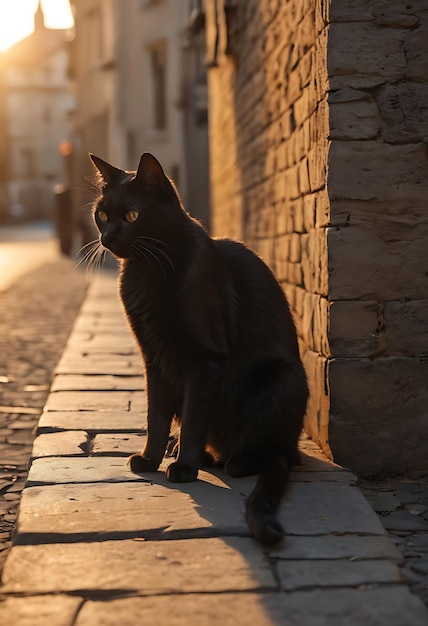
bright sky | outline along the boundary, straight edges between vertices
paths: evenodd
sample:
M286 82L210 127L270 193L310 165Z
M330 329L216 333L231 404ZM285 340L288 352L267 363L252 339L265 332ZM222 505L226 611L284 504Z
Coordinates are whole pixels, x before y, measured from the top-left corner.
M37 9L38 4L38 0L0 0L0 51L5 50L12 45L21 39L29 35L33 31L34 23L34 14ZM52 28L70 28L73 23L69 0L42 0L42 7L44 11L46 26Z

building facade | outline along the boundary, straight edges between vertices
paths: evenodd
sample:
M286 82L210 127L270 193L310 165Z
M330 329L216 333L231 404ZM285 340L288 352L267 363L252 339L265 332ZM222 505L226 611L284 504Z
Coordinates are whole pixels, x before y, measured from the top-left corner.
M271 266L285 290L294 316L311 391L305 429L334 459L365 476L428 469L428 385L428 224L427 215L428 177L426 141L428 126L428 17L424 0L397 1L291 0L284 2L268 0L205 0L209 78L210 146L213 235L243 238Z
M60 143L68 136L68 119L73 106L73 101L68 90L68 78L67 74L68 60L65 30L46 29L40 4L35 16L35 32L11 47L2 57L6 124L8 139L8 164L7 187L8 204L3 218L27 219L52 218L54 199L53 187L63 180L64 175L59 149Z
M80 188L85 178L92 175L87 153L91 152L124 169L136 170L141 154L149 150L160 160L166 172L176 182L186 207L191 213L208 224L209 216L208 139L206 81L206 69L202 60L205 50L187 37L187 28L192 2L177 2L173 0L127 0L126 4L119 0L72 0L75 23L75 36L71 49L71 74L77 103L72 140L75 147L74 181ZM90 193L78 192L75 196L76 210L90 201Z

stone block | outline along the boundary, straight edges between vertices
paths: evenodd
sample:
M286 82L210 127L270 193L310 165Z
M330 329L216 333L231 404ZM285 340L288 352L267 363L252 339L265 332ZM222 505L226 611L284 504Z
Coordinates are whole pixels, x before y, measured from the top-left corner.
M315 88L313 90L309 84L303 91L299 98L295 101L293 111L294 109L295 120L298 127L303 126L304 122L309 119L311 115L314 111L316 107L317 101Z
M328 362L327 357L308 349L303 352L303 361L308 379L309 387L310 391L305 419L305 430L312 439L318 443L327 456L331 457L328 442L328 433L329 411L330 406L329 399L328 376Z
M347 23L334 22L330 25L327 58L327 63L331 89L335 90L348 87L360 89L365 88L371 88L389 82L395 82L405 77L406 59L404 44L407 33L405 29L380 29L373 23L365 22L357 23L353 22Z
M123 332L130 334L130 329L125 317L124 314L106 317L102 317L102 313L99 309L98 313L87 313L79 312L79 315L74 324L73 328L73 332L81 333L84 332L100 332L104 334L109 333L115 334Z
M325 184L327 177L327 171L328 167L327 162L327 153L328 155L327 146L323 144L317 144L309 151L308 156L309 179L311 192L317 192L325 188Z
M144 389L143 380L143 376L105 375L80 375L78 374L62 375L57 374L55 377L51 387L51 392L64 391L132 391Z
M215 593L233 590L242 591L276 588L276 583L265 554L260 550L255 550L253 541L246 538L231 537L226 539L213 538L201 539L173 540L166 542L135 541L131 540L27 546L15 546L11 552L3 572L4 592L46 593L89 591L124 591L146 595L207 592ZM222 572L221 576L213 575L213 572Z
M379 307L379 303L373 300L367 301L335 301L330 304L329 317L329 326L328 339L332 357L364 357L372 355L378 351L380 346L380 340L379 336L383 320L382 312Z
M198 482L177 485L169 483L163 472L171 460L166 458L159 472L136 475L127 470L125 459L108 457L76 458L63 458L35 459L30 469L20 514L16 539L17 543L37 542L37 535L49 534L87 536L103 532L107 538L118 531L151 537L208 535L214 533L247 535L248 531L244 518L243 495L248 496L255 484L255 478L236 479L225 476L221 470L200 471ZM347 474L306 447L302 467L294 472L286 497L280 509L279 516L287 533L294 535L319 535L350 532L383 535L384 531L372 509L359 490L351 484Z
M331 218L330 211L330 201L326 187L316 193L315 198L315 228L323 228L327 227L330 223Z
M103 412L93 411L45 411L40 418L37 431L39 434L50 432L72 430L85 430L88 432L139 432L145 425L145 414L140 412L118 411L107 411Z
M360 585L393 583L400 584L403 580L399 569L396 565L384 560L356 561L334 561L322 560L300 560L280 561L278 565L278 571L281 589L289 592L301 589L305 589L329 587L356 587Z
M424 217L427 191L426 168L426 147L421 143L410 145L391 145L375 141L332 141L329 153L329 174L328 189L331 202L347 200L362 200L388 207L389 214L418 216Z
M119 298L106 298L101 308L100 303L96 297L92 297L90 293L82 305L81 311L84 315L89 314L99 315L103 318L118 318L123 317L123 310L119 301Z
M308 159L309 158L305 158L299 162L298 177L299 192L301 196L308 194L311 190L310 177L310 173Z
M146 441L146 432L141 433L135 433L123 434L125 433L98 434L95 436L92 443L91 456L123 456L127 457L134 453L139 452L144 448Z
M380 87L376 95L381 117L381 134L384 141L391 143L414 143L423 141L427 135L428 121L428 110L426 104L428 100L428 83L408 82L389 84ZM428 76L428 67L426 73Z
M337 533L364 533L374 535L382 535L386 534L379 520L358 488L344 482L320 481L313 480L309 482L292 482L281 507L279 516L287 533L294 535L325 535ZM243 483L243 491L247 494L247 487Z
M371 22L373 19L372 3L365 2L362 6L360 2L357 6L353 0L335 0L330 3L329 14L331 22Z
M416 358L379 358L373 361L368 359L333 359L329 364L330 406L329 440L335 461L362 476L372 476L378 474L397 475L407 471L428 469L426 446L428 392L426 384L428 377L428 361Z
M138 478L132 482L109 483L103 482L79 484L68 483L30 487L24 489L16 533L15 543L20 545L44 543L48 535L51 542L68 540L79 541L92 541L99 537L115 539L120 533L122 537L137 537L158 540L163 539L216 536L249 535L244 516L244 504L240 493L233 490L219 478L207 472L200 472L200 478L197 482L179 485L170 483L162 472L145 474L145 480ZM129 479L136 476L129 472Z
M133 391L59 391L53 393L49 396L45 406L45 411L98 411L98 412L115 410L120 411L134 411L141 412L147 410L146 397L145 392Z
M428 533L428 521L418 515L408 512L404 513L401 511L399 512L392 512L382 517L382 522L385 528L391 531L395 531L407 533L416 533L421 532Z
M284 545L270 549L270 554L275 557L286 561L298 559L304 561L332 559L335 564L340 559L355 561L366 560L367 563L372 559L382 559L398 563L404 561L401 553L387 536L332 535L324 535L321 541L319 537L301 536L288 536Z
M136 354L132 354L125 356L113 354L107 356L91 353L84 353L68 349L61 358L58 365L55 370L57 374L75 375L97 375L138 376L143 374L143 364L141 356Z
M397 236L395 241L385 241L381 228L376 229L358 224L354 226L329 228L327 232L328 250L329 296L331 300L395 300L403 298L419 299L428 297L428 283L425 278L428 271L428 255L426 255L426 243L424 237L414 237L419 230L423 234L426 227L415 226L411 240ZM408 227L398 224L396 233L408 234Z
M32 486L56 484L91 483L96 482L147 482L148 479L132 473L127 467L125 459L114 457L100 457L87 458L70 457L64 458L58 457L40 458L33 461L28 474L27 485Z
M34 441L31 458L34 459L39 457L58 456L80 456L85 455L88 447L89 437L85 431L77 431L49 433L38 435Z
M167 602L164 596L139 597L115 599L108 602L97 600L88 600L79 613L75 626L87 626L91 624L102 624L106 626L131 626L136 623L147 624L154 623L171 626L186 626L192 622L207 626L242 626L252 624L259 626L272 626L277 623L286 626L325 626L373 626L383 624L390 626L426 626L427 612L422 602L404 586L392 585L387 587L361 587L357 589L319 589L308 591L262 593L192 594L170 595Z
M302 330L304 339L312 350L328 356L330 351L329 350L328 337L327 333L328 327L328 311L329 305L327 299L317 294L306 292L304 298L304 308L302 320Z
M301 258L300 239L298 233L293 233L290 238L290 251L288 257L291 262L295 263L300 262Z
M389 354L407 356L426 356L428 353L428 333L427 322L428 298L409 301L386 302L384 311L385 339Z
M316 40L315 19L315 14L314 7L312 2L304 2L293 2L294 8L297 13L296 17L298 17L300 11L300 19L297 25L296 31L292 30L295 34L295 43L296 41L295 51L299 59L303 57L306 51L310 49L314 45Z
M380 127L380 118L377 106L369 95L365 100L359 100L341 103L330 103L330 135L331 139L345 140L354 139L358 140L375 138L378 135Z
M422 11L422 15L419 15L419 27L411 31L406 38L405 44L407 61L406 78L412 80L417 81L426 82L428 74L428 20L426 12L426 5L424 5Z
M3 599L0 603L0 624L17 626L59 626L72 626L78 610L82 603L82 598L68 596L64 594L56 595L37 595L21 597L11 597Z
M103 359L103 354L108 353L126 355L134 353L138 351L136 341L130 332L110 333L103 333L97 332L93 333L81 332L74 332L72 338L72 343L73 351L90 352L100 354Z

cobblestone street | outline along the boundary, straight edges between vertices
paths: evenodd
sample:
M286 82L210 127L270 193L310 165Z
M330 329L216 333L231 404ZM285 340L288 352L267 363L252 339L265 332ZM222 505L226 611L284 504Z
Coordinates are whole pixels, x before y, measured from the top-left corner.
M428 476L418 477L397 478L383 481L360 481L359 486L373 508L380 517L381 522L403 555L402 571L413 592L421 597L428 607Z
M84 295L86 287L85 270L75 270L74 261L59 257L57 261L51 262L16 280L6 291L0 292L0 572L7 555L21 492L25 484L27 465L34 437L34 430L49 391L53 370L58 362Z

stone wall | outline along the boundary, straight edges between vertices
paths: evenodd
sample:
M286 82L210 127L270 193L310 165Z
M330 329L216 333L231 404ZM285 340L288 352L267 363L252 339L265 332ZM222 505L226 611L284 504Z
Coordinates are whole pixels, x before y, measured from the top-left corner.
M338 461L364 474L420 469L428 457L422 436L427 430L428 331L427 326L428 257L426 200L428 196L426 147L427 127L427 13L420 10L424 1L364 0L251 0L230 2L206 1L208 55L210 63L209 94L213 235L241 238L271 266L285 290L294 316L311 389L306 425L307 433Z
M428 167L426 142L428 138L428 6L425 0L373 0L369 1L333 0L331 4L328 52L330 138L328 189L330 202L330 225L327 232L330 314L329 341L332 359L329 364L330 400L329 441L335 458L365 474L428 468L428 282Z
M287 2L249 0L236 3L237 7L229 16L230 33L226 42L225 24L220 31L220 50L209 73L209 109L211 148L212 229L215 236L230 236L242 239L264 259L273 270L286 292L298 330L302 354L311 383L311 396L306 428L308 432L328 450L327 434L328 406L325 378L329 352L327 334L328 304L326 229L329 215L326 176L328 153L328 122L326 58L327 33L324 3L298 0ZM212 37L209 6L207 2L208 40ZM223 54L226 46L230 54Z

